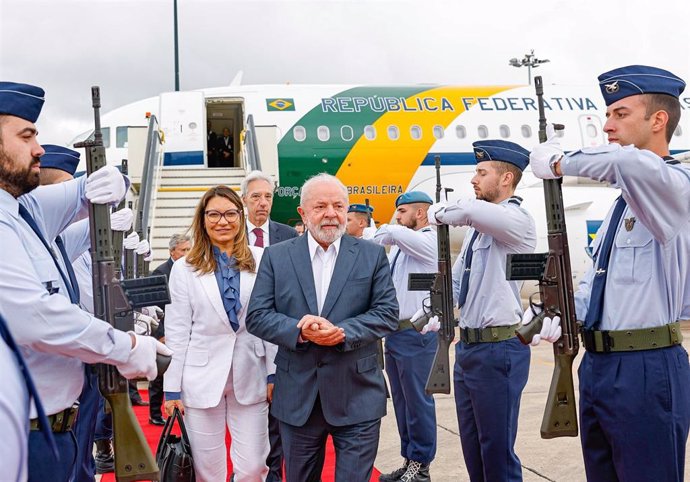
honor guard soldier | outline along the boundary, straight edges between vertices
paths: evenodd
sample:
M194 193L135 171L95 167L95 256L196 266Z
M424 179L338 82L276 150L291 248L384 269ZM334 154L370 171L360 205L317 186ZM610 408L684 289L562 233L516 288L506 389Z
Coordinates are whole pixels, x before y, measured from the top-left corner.
M114 463L110 442L112 435L110 414L104 413L103 400L98 387L98 377L94 365L85 364L85 380L79 400L79 416L73 430L77 441L77 457L72 482L91 482L95 480L95 473L103 473L103 464L97 463L103 459L103 445L107 442L107 454L110 459L110 470L112 472ZM79 293L79 305L89 313L93 313L93 292L90 247L90 230L87 218L69 225L55 240L55 244L64 261L68 276L76 293ZM40 159L40 185L50 185L73 180L80 158L80 152L59 145L43 144L44 153ZM133 215L129 207L111 214L111 229L125 231L131 227ZM96 461L92 452L95 434L110 430L105 440L96 440L97 446Z
M365 228L370 227L372 216L374 211L373 207L362 204L352 204L348 207L346 230L347 234L357 238L369 239L365 234Z
M470 227L465 237L461 253L453 268L454 299L460 310L460 339L456 346L454 374L454 389L461 444L466 465L471 481L522 481L521 463L514 450L521 394L527 382L530 362L530 350L515 337L515 329L519 327L522 314L520 295L521 282L506 280L506 254L511 253L532 253L537 245L534 219L521 205L521 200L514 192L529 161L529 152L515 143L499 140L485 140L473 144L477 167L472 182L476 198L436 204L429 209L430 223Z
M387 336L385 340L385 362L401 445L401 455L405 461L402 467L379 478L380 482L424 482L430 480L429 466L435 455L437 439L435 405L433 397L425 393L425 385L437 347L437 335L433 332L420 334L413 327L410 320L429 294L421 291L407 291L409 273L435 273L437 269L437 232L428 224L427 211L432 203L431 198L423 192L412 191L400 195L396 200L396 220L399 225L382 225L376 232L372 241L383 246L393 246L389 253L391 271L399 305L399 324L397 332Z
M604 130L608 134L609 145L579 150L565 156L555 136L534 148L530 158L533 171L540 178L551 179L566 175L586 177L608 182L622 191L600 228L593 245L593 265L581 281L575 296L577 319L581 320L583 343L586 351L578 370L581 436L586 474L588 481L682 481L690 417L690 370L678 320L689 317L690 296L690 172L670 156L669 143L679 121L681 109L679 98L686 83L671 72L654 67L634 65L613 70L599 76L599 83L607 108ZM554 335L542 337L552 342L561 337L558 329Z
M123 375L130 377L146 376L153 379L156 374L155 353L170 354L169 349L149 338L121 332L81 310L64 262L53 247L53 240L65 227L85 214L88 202L101 203L117 202L125 194L126 184L118 171L110 166L100 169L89 177L35 189L39 183L39 158L45 153L36 140L37 131L35 125L44 101L44 91L36 86L0 81L0 237L3 241L3 248L0 252L0 305L17 343L22 349L45 409L60 455L58 463L45 456L47 448L43 437L37 432L42 426L36 404L32 406L29 440L29 481L65 481L70 479L76 454L75 440L71 430L77 414L76 401L82 389L84 380L83 362L115 364Z

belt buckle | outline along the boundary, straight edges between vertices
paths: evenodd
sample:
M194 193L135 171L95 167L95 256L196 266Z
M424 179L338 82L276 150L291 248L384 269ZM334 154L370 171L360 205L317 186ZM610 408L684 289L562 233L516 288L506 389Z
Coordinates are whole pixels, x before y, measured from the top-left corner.
M596 346L594 338L594 331L592 330L582 328L581 333L582 341L584 346L587 351L592 351L596 352Z
M601 331L603 352L606 353L610 353L611 349L614 345L614 341L612 337L610 335L608 330L606 331Z

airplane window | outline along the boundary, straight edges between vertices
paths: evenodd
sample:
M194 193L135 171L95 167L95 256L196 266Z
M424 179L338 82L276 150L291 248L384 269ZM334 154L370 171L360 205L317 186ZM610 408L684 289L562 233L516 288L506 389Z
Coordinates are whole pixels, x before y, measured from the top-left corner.
M598 134L597 133L597 127L593 124L587 124L586 129L587 135L591 138L596 138ZM562 136L563 129L557 132L558 135Z
M483 125L479 125L478 128L478 134L479 138L484 139L486 139L488 136L489 135L487 126Z
M373 140L376 139L376 131L375 127L371 125L368 125L364 127L364 132L365 138L369 140Z
M304 127L302 126L295 126L293 130L293 136L295 140L295 141L300 142L304 141L306 138L306 131Z
M399 136L399 130L397 126L389 126L387 130L389 139L392 140L398 140Z
M456 134L457 138L463 139L466 138L467 133L466 132L466 128L462 125L457 125L456 128Z
M354 135L353 130L351 126L345 125L346 126L342 126L340 131L341 137L343 141L350 141L353 139Z
M128 137L128 126L118 126L116 129L116 148L122 148L127 147Z
M414 125L410 127L410 135L413 140L417 140L421 139L422 135L422 131L420 126Z
M532 130L530 126L528 125L522 125L521 130L522 136L525 138L530 138L532 135Z
M500 125L499 128L499 133L502 138L506 138L510 137L510 130L509 126L505 125Z
M433 127L433 134L436 139L442 139L444 136L444 130L442 126L438 125L437 125Z
M682 136L682 129L680 125L679 124L674 132L674 136Z
M110 147L110 129L109 127L101 128L103 145L106 149Z
M328 127L329 126L319 126L317 129L317 136L319 140L325 142L329 140L330 136L330 131Z

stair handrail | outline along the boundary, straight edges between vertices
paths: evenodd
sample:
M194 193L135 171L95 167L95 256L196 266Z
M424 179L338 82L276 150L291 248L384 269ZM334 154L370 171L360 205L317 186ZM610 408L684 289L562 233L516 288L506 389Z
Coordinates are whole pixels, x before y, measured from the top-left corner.
M247 127L244 138L245 148L247 155L247 163L250 167L250 171L258 170L261 171L261 164L257 141L255 127L252 114L247 115Z
M149 119L149 124L147 132L147 138L144 162L140 187L139 197L137 205L137 214L135 217L135 231L142 233L149 233L151 228L149 224L152 204L158 187L162 165L163 157L160 147L164 141L157 119L155 115L151 115Z

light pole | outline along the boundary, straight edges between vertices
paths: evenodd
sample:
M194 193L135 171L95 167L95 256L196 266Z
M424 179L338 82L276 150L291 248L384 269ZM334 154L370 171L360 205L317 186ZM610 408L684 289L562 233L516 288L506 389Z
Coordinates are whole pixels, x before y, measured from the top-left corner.
M528 84L532 85L531 84L531 68L537 68L540 64L546 63L550 61L549 59L537 59L534 54L534 50L533 49L521 59L513 58L509 60L509 65L517 67L527 66L528 70Z
M178 42L178 29L177 6L177 0L174 0L174 56L175 90L176 92L180 90L179 81L179 65Z

